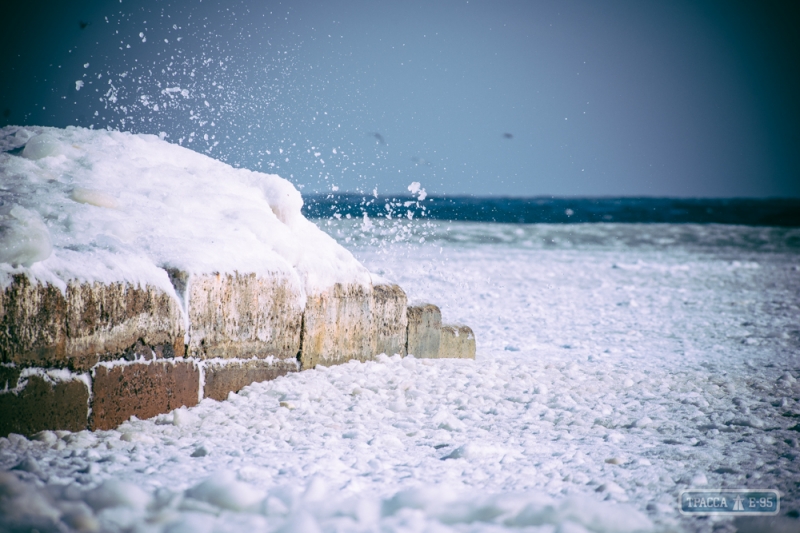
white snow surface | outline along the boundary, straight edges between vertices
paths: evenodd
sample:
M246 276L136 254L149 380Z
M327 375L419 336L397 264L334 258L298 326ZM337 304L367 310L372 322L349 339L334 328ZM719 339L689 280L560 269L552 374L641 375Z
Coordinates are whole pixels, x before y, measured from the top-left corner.
M44 432L30 440L14 435L0 441L0 514L8 525L35 523L41 532L51 524L86 531L451 532L798 531L800 502L800 387L797 382L800 368L800 230L790 229L676 225L537 225L392 223L379 220L368 230L358 221L320 221L371 269L403 286L411 298L440 304L446 322L466 322L476 331L477 360L426 360L383 356L377 361L310 370L250 386L221 403L211 400L148 420L130 420L114 431ZM781 515L772 519L688 518L678 514L679 490L690 488L772 488L783 492Z
M11 126L0 129L0 284L5 287L17 273L64 288L69 280L150 284L175 294L164 268L176 268L191 273L250 273L287 277L304 296L318 293L338 282L370 284L369 272L348 252L301 214L302 197L292 184L278 176L236 168L153 136L69 127L65 129Z

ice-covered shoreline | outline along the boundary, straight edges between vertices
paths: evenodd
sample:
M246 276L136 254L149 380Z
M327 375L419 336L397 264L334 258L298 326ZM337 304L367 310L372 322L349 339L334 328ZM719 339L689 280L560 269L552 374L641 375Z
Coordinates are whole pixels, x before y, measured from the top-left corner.
M351 253L302 215L300 192L280 176L238 169L151 135L77 128L7 127L0 129L0 363L2 367L0 395L0 436L15 433L29 436L47 430L111 429L133 416L148 418L210 398L221 399L249 384L299 370L354 360L371 361L380 353L405 355L410 347L418 357L475 357L474 335L467 325L444 325L436 305L409 307L403 288L376 279Z
M798 522L785 513L798 510L797 418L798 372L800 262L792 236L739 227L662 228L679 242L693 242L710 231L721 241L741 244L718 247L664 243L656 227L606 227L606 238L582 247L559 240L537 247L504 244L501 235L558 236L558 228L452 224L449 238L418 240L419 231L433 231L420 221L400 243L384 237L382 246L350 238L353 254L372 270L404 285L412 298L434 298L452 318L475 324L480 347L477 361L424 361L392 358L306 372L255 385L221 403L206 400L197 407L150 420L127 422L118 432L44 434L40 441L1 440L0 464L34 485L49 486L58 501L69 500L58 486L67 483L75 499L110 478L140 487L145 496L117 509L75 505L107 529L123 529L117 519L163 531L182 525L223 531L250 528L291 531L516 531L622 531L641 530L733 531L734 523L718 519L681 518L677 511L678 490L691 487L776 488L783 492L782 525L789 532ZM603 234L603 226L570 229L576 242ZM647 246L625 244L624 236L656 232ZM737 523L745 531L764 531L767 522ZM474 234L497 237L474 242Z

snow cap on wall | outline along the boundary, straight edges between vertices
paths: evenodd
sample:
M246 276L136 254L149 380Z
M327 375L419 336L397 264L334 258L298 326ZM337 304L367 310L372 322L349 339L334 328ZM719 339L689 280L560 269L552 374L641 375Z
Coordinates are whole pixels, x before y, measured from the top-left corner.
M234 272L284 276L295 282L303 295L317 294L336 283L371 283L368 271L348 252L301 214L302 197L292 184L278 176L236 168L154 136L69 127L65 129L11 126L0 129L0 286L6 286L17 272L63 288L68 280L150 284L174 293L164 268L174 268L193 273Z

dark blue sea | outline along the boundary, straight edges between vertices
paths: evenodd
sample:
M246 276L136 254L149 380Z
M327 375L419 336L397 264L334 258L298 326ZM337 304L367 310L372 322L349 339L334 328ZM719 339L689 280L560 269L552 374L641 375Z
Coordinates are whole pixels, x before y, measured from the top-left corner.
M727 224L757 226L800 227L800 199L772 198L761 199L745 198L690 198L604 197L600 198L544 197L518 198L459 196L428 196L421 200L412 196L364 196L357 193L305 195L304 214L310 218L362 218L365 214L370 218L398 218L531 224L536 223L572 224L577 223L659 223Z

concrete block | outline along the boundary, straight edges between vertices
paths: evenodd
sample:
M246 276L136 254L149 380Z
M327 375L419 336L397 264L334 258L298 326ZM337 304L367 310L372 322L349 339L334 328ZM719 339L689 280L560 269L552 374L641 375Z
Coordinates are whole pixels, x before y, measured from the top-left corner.
M452 358L475 359L476 347L475 337L472 330L468 326L462 325L443 325L441 328L441 334L438 358Z
M286 278L277 276L273 278L258 277L254 274L215 274L189 276L185 289L188 293L189 325L188 356L203 358L242 358L274 356L278 358L295 360L299 351L303 315L302 298L298 289ZM170 272L174 284L178 277L175 272Z
M210 398L220 401L225 400L230 392L237 392L251 383L271 380L288 373L298 371L298 365L295 359L287 360L266 360L252 359L243 361L228 361L224 360L208 361L204 363L204 398Z
M407 353L413 355L417 358L438 358L441 339L441 310L436 306L429 303L416 306L409 306L407 310L408 329L407 346Z
M375 329L375 346L373 350L373 355L384 353L391 356L395 354L406 355L408 322L407 311L407 298L404 292L398 285L381 284L373 286L373 296L372 317Z
M301 369L312 368L319 364L327 366L338 364L354 359L362 361L370 360L375 356L376 332L372 317L373 299L372 288L357 284L348 285L337 284L323 293L308 298L304 314L301 355Z
M150 286L141 287L125 283L108 284L71 282L67 285L66 296L55 286L31 282L25 275L14 276L12 284L0 293L0 351L2 362L45 367L67 367L84 372L100 361L119 358L139 343L147 346L166 357L183 355L183 322L179 303L165 292Z
M27 376L27 382L20 390L0 392L0 436L4 437L13 432L29 436L43 430L57 430L80 431L87 428L89 408L89 391L84 381L79 379L59 381L54 381L39 375ZM18 373L13 381L13 388L17 387Z
M99 365L94 370L92 408L90 426L92 430L114 428L134 415L142 419L149 418L183 406L191 407L198 404L200 371L192 361L155 361L148 363L133 363L110 365Z

